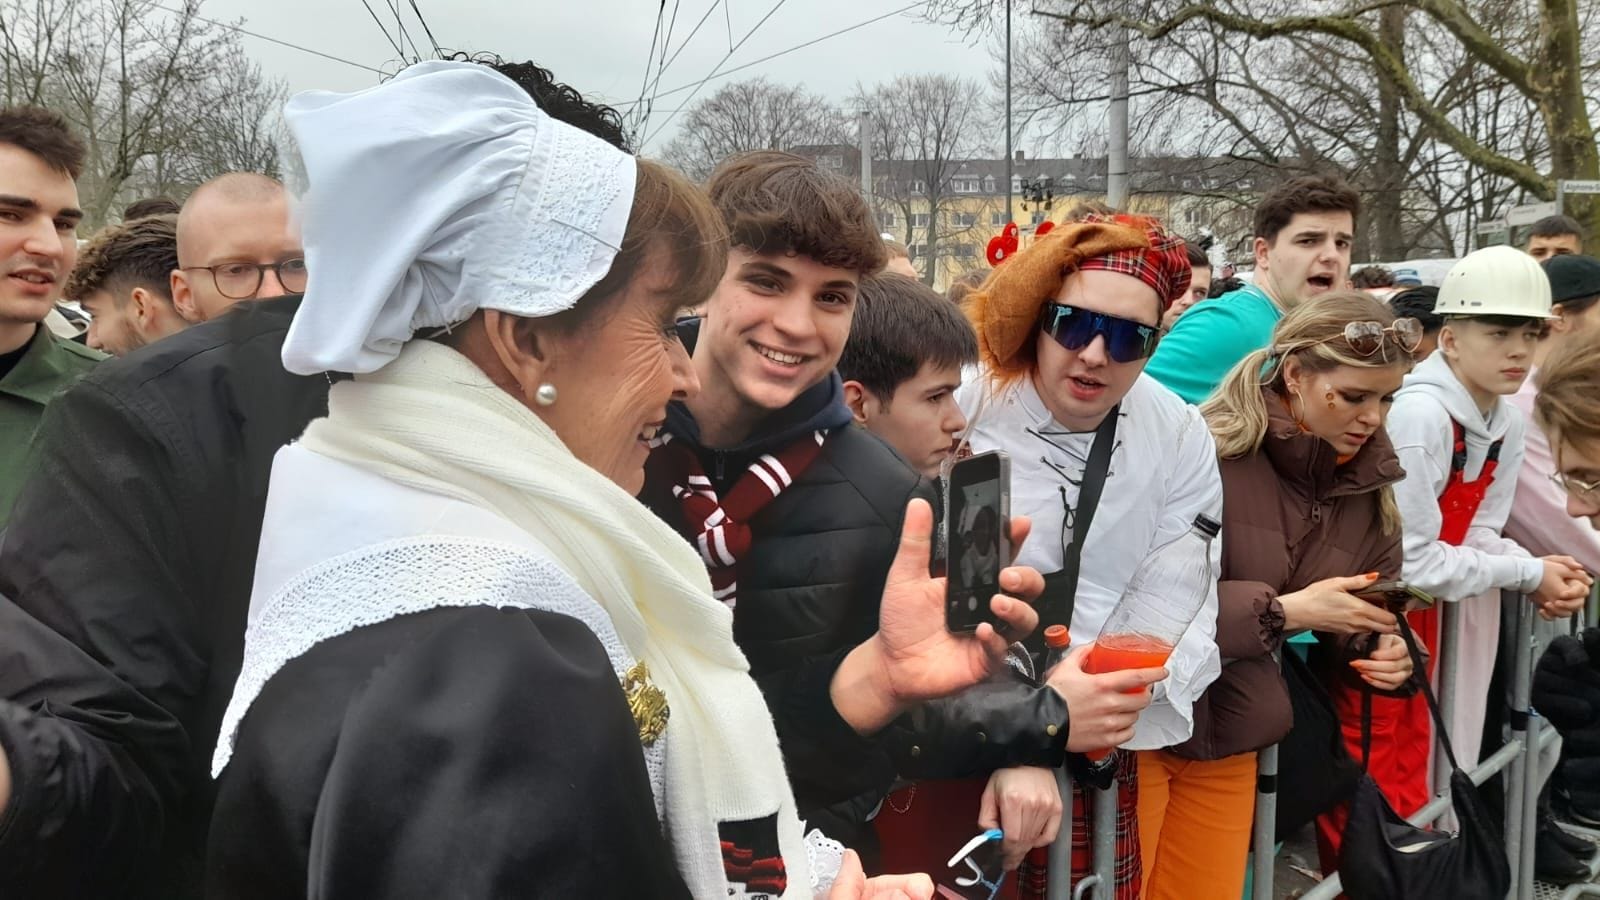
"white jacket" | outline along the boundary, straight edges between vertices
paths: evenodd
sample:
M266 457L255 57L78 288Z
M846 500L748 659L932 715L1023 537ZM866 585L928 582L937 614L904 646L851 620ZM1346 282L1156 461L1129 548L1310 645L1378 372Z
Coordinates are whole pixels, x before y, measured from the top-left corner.
M1523 462L1525 421L1520 411L1503 399L1497 399L1487 418L1481 413L1440 352L1419 363L1406 378L1387 420L1387 430L1407 475L1394 489L1403 520L1404 538L1403 578L1442 600L1464 600L1497 588L1529 593L1537 588L1543 576L1543 564L1514 541L1502 536L1515 496L1518 472ZM1439 539L1442 523L1439 499L1449 478L1454 439L1451 420L1464 427L1466 447L1465 481L1474 481L1481 475L1491 444L1502 441L1497 470L1461 546L1453 546Z
M1107 478L1082 554L1079 583L1070 627L1074 644L1092 643L1140 563L1152 550L1186 533L1199 513L1220 519L1223 492L1214 442L1198 410L1148 376L1142 374L1123 402ZM1029 378L984 401L990 387L985 376L970 371L956 398L973 422L972 451L1004 450L1011 459L1011 514L1031 517L1032 531L1017 560L1048 574L1062 569L1065 544L1070 542L1066 508L1076 507L1079 484L1094 434L1068 432L1054 421ZM1220 675L1221 661L1215 641L1217 602L1214 576L1206 606L1175 648L1168 665L1169 678L1156 687L1154 703L1139 718L1129 749L1159 749L1180 743L1192 736L1194 700ZM1220 569L1221 540L1213 543L1213 574Z

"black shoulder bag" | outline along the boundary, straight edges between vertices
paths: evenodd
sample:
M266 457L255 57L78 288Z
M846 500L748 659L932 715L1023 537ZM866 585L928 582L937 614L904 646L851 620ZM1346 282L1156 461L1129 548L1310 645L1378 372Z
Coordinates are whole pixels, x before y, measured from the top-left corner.
M1280 666L1290 701L1293 719L1292 727L1279 743L1279 764L1276 790L1278 802L1275 824L1275 839L1281 842L1294 835L1319 815L1350 799L1363 775L1363 770L1346 750L1338 716L1326 689L1309 664L1286 643L1281 650Z
M1363 776L1352 801L1342 843L1339 873L1346 896L1353 900L1503 900L1511 886L1510 870L1500 831L1489 816L1475 786L1459 766L1413 634L1404 616L1399 617L1400 628L1415 667L1414 677L1426 699L1436 730L1437 738L1451 764L1451 800L1460 829L1456 834L1429 831L1410 825L1390 807L1369 773ZM1362 766L1371 756L1371 694L1363 694Z

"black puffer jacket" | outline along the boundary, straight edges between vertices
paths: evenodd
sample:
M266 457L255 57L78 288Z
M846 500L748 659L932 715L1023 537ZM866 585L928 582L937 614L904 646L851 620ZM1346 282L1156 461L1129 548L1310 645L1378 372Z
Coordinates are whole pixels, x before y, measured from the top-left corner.
M290 375L279 359L298 296L239 305L224 316L97 367L49 407L35 441L40 463L19 498L0 546L0 742L12 766L13 794L0 823L0 895L21 898L200 897L200 864L211 804L210 758L237 675L269 473L274 453L326 410L327 379Z
M753 519L754 545L739 565L734 634L773 713L801 818L846 844L860 844L866 820L900 774L909 777L959 777L1009 765L1060 763L1067 734L1065 704L1054 691L1008 680L950 700L924 705L872 740L858 736L827 702L825 686L847 652L875 633L883 587L898 545L905 507L914 496L934 502L934 489L874 434L853 425L838 375L833 375L763 422L743 445L723 450L704 447L692 415L679 403L669 408L667 428L675 440L690 444L721 494L762 454L775 452L819 429L832 429L817 460ZM653 458L640 499L673 527L688 536L683 515L658 458ZM698 332L692 323L679 331L692 350Z
M1589 811L1600 809L1600 628L1591 627L1576 636L1563 636L1554 640L1539 661L1535 672L1532 697L1534 707L1556 727L1564 740L1558 776L1572 796L1575 805Z

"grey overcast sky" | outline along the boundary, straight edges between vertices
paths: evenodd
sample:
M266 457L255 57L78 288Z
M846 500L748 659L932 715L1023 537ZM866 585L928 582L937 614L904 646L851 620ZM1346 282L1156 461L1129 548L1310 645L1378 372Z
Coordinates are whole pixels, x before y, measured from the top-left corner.
M521 3L487 0L415 0L439 44L449 49L490 50L510 59L533 59L586 94L620 104L638 100L660 0L525 0ZM721 63L724 71L906 7L912 0L665 0L667 18L678 8L668 57L683 49L660 78L660 92L646 134L654 133L692 92L673 90L705 78ZM696 102L730 81L762 74L778 82L799 83L841 102L858 80L868 85L903 73L943 72L985 80L992 65L984 45L918 18L915 8L706 83L694 97ZM377 68L393 69L397 55L361 0L207 0L201 14L230 22L243 18L242 28ZM247 52L269 74L285 79L292 91L311 89L353 90L375 83L376 74L245 35L240 37ZM426 54L429 44L406 0L366 0L392 35L395 31L391 2L398 2L411 35ZM646 154L659 152L682 116L642 148ZM690 41L684 42L709 9L711 14ZM734 44L749 35L730 57L730 32Z

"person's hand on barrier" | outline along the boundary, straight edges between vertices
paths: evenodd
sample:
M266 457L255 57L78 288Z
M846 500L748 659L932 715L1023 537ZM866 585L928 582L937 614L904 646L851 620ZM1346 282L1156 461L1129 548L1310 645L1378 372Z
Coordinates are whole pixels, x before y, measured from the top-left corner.
M1539 586L1530 597L1537 607L1541 617L1547 620L1569 617L1584 607L1594 581L1577 561L1568 556L1549 556L1542 558L1544 575Z
M1046 768L1028 766L999 769L992 774L982 795L977 823L981 829L999 828L1003 833L1001 848L1006 871L1016 870L1030 850L1051 844L1057 838L1063 812L1063 802L1054 771Z
M1376 647L1366 658L1354 660L1349 663L1367 684L1382 691L1393 691L1403 687L1414 671L1413 662L1404 640L1399 635L1385 634L1379 636Z
M1378 572L1358 576L1329 578L1313 583L1298 591L1280 595L1278 599L1285 613L1285 631L1298 631L1308 629L1339 634L1355 634L1373 632L1381 634L1396 634L1398 629L1394 615L1381 606L1358 597L1354 594L1377 583Z
M859 856L852 850L847 850L839 872L827 896L827 900L932 900L935 896L935 887L930 877L925 874L879 876L871 879L866 878Z
M946 579L929 576L933 514L928 502L913 499L906 510L899 549L889 571L881 601L878 632L849 653L835 674L829 690L838 712L863 735L881 729L913 703L954 694L983 681L1005 667L1010 644L1029 635L1039 622L1031 603L1044 591L1044 578L1032 567L1013 566L1001 570L999 584L1006 593L992 597L989 605L1000 627L982 622L973 634L952 634L946 626L945 605ZM1010 523L1014 544L1020 544L1030 531L1027 518L1018 516Z
M1132 739L1138 715L1152 702L1150 687L1168 676L1165 668L1130 669L1096 675L1083 671L1083 664L1092 645L1077 647L1046 674L1046 683L1060 694L1067 704L1069 713L1069 732L1067 747L1070 752L1083 753L1116 747Z

